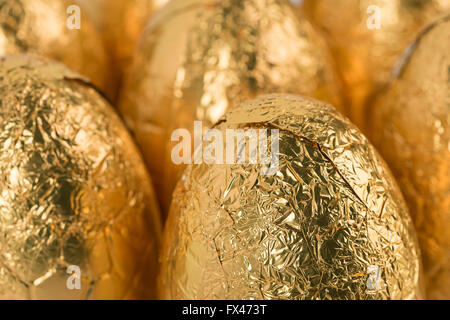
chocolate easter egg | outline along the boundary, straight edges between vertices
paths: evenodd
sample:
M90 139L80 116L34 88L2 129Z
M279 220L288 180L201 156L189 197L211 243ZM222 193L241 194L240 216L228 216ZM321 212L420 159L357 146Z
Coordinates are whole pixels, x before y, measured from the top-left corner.
M155 298L158 248L160 243L161 223L155 196L142 159L125 127L110 105L80 76L58 63L29 56L15 55L0 59L0 294L0 299L130 299Z
M350 119L362 129L366 131L367 111L367 100L381 87L388 81L391 71L402 52L414 39L419 31L439 14L450 8L450 1L445 0L310 0L304 0L304 7L315 23L325 32L345 85L345 91L351 103Z
M130 64L132 60L132 55L139 37L143 31L148 19L158 9L170 0L115 0L113 1L103 1L102 9L104 32L105 39L115 67L118 70L116 76L120 82L124 72Z
M262 93L300 93L332 102L340 106L340 93L336 75L325 43L306 19L298 21L287 3L274 0L227 0L223 1L209 0L176 0L170 2L151 20L129 71L120 101L120 112L136 137L156 186L163 213L167 212L173 190L182 167L174 164L171 158L171 151L175 143L170 140L174 130L180 128L192 130L194 120L203 121L203 127L207 128L217 121L231 105L237 105L244 99Z
M422 251L427 289L427 297L433 299L450 299L450 117L450 15L447 15L427 27L408 50L402 60L401 66L396 70L395 77L388 86L376 99L371 109L371 138L391 168L404 194L416 227Z
M401 194L388 169L375 150L357 128L331 106L321 102L289 95L270 95L260 97L231 110L207 134L215 138L194 153L202 150L203 159L201 163L188 166L176 188L164 234L159 279L159 298L166 299L419 299L423 297L419 248L411 219ZM230 150L247 150L244 157L233 157L237 162L228 161ZM246 137L235 144L234 133ZM252 140L259 147L252 149Z
M109 97L113 96L113 89L110 77L110 67L102 38L86 12L75 2L68 0L0 0L0 55L15 53L32 53L48 57L62 62L74 70L90 78L92 83L107 93Z

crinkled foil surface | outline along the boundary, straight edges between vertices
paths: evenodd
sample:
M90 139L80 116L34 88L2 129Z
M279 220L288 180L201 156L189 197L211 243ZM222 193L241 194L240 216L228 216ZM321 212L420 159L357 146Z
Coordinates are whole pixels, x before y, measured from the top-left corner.
M163 213L167 213L172 193L181 172L181 166L175 166L171 160L171 150L176 143L171 143L170 138L174 129L185 128L191 130L195 119L202 120L205 128L215 123L230 106L235 106L243 100L261 93L294 93L312 96L340 106L340 89L326 45L319 35L305 19L298 21L287 2L275 0L174 0L162 9L151 21L142 40L123 90L120 105L121 113L138 140L157 190Z
M0 59L0 299L107 299L154 298L158 251L161 230L159 213L148 175L140 155L121 121L104 99L79 76L62 65L33 57L19 55ZM69 265L79 266L81 273L81 290L69 290L66 284L70 275L66 272Z
M439 14L450 8L450 0L305 0L305 9L315 22L326 34L340 73L344 81L346 94L351 102L350 119L363 130L366 131L366 121L371 121L367 117L367 100L381 87L389 80L391 71L401 54L414 39L419 31ZM380 22L379 28L375 28L375 23L378 17Z
M42 55L62 62L74 70L90 78L92 82L110 96L112 96L112 80L110 76L110 67L101 36L95 26L88 18L87 12L81 6L80 13L80 29L69 29L66 24L71 15L66 12L68 7L78 3L68 0L0 0L0 55L19 53L30 53Z
M396 184L382 160L364 136L331 106L320 102L287 95L271 95L258 98L228 112L215 128L224 133L226 129L279 128L279 167L275 175L260 175L260 165L243 164L227 165L205 164L188 166L176 189L164 235L158 284L160 298L168 299L423 299L418 243L408 211ZM369 272L375 268L379 270L379 286L368 286Z
M379 96L373 107L371 135L374 142L390 166L404 194L417 230L422 251L427 289L427 297L433 299L450 299L450 15L446 15L425 29L403 58L403 64L387 90Z

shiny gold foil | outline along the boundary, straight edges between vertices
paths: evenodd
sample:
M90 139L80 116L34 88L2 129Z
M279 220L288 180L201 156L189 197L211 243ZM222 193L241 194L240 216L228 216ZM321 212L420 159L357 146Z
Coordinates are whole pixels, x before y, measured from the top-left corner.
M275 175L262 175L259 164L200 164L188 166L176 188L164 235L159 279L159 297L166 299L422 299L419 251L415 232L406 206L396 184L381 158L359 130L332 107L321 102L288 95L269 95L247 102L229 112L214 128L224 133L228 129L279 129L279 165ZM367 283L373 269L378 269L378 286L371 286Z
M112 58L117 80L120 84L124 71L128 68L132 61L132 56L139 37L143 31L146 24L150 16L170 0L102 0L102 18L104 30L104 35L109 52Z
M0 299L111 299L154 298L156 294L157 257L161 231L159 212L147 172L136 147L121 121L112 108L83 78L58 63L20 55L0 58ZM75 284L67 268L72 265L80 268L81 289L69 290L67 283Z
M305 0L304 5L308 13L316 24L325 32L345 85L346 95L351 102L350 119L364 131L366 131L367 112L367 100L389 80L391 71L401 54L414 39L419 31L438 14L450 8L450 0ZM379 29L375 28L377 19L380 23Z
M62 62L74 70L90 78L93 84L100 88L110 97L114 96L110 73L109 64L102 38L94 24L90 22L89 15L80 6L80 29L69 29L66 21L72 22L73 12L67 12L68 7L78 3L68 0L0 0L0 55L15 53L30 53L42 55Z
M302 93L340 105L340 89L326 45L307 20L298 21L286 2L274 0L174 0L165 6L150 23L134 59L133 66L129 72L121 97L120 110L126 122L134 133L140 146L156 187L163 213L167 214L171 196L182 167L174 165L171 160L171 149L176 144L170 141L173 130L179 128L192 129L194 120L201 120L205 128L215 123L230 106L236 105L244 99L262 93Z
M425 29L403 57L402 63L389 87L381 94L373 105L371 133L373 141L391 168L404 194L414 220L422 250L428 299L450 299L450 15L447 15Z

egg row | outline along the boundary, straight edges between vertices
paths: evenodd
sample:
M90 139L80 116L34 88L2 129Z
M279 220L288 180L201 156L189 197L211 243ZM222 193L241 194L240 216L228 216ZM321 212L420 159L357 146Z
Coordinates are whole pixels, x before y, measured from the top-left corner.
M229 299L423 299L425 282L428 298L449 299L450 270L448 232L450 199L449 176L450 15L436 16L450 7L445 1L336 1L306 1L300 9L282 0L248 0L94 1L101 9L89 11L81 0L80 28L68 29L66 18L78 19L77 11L65 10L73 4L62 0L0 0L0 67L0 298ZM243 154L250 156L245 141L262 141L264 146L277 145L266 153L277 163L270 174L264 174L264 163L205 161L227 152L210 146L231 132L245 133ZM195 136L196 121L202 123L200 139L205 141L194 151L203 155L203 162L180 164L172 159L178 142L172 135L180 128ZM74 70L40 56L58 60ZM111 105L116 105L124 125ZM243 147L233 143L232 152ZM195 150L185 149L183 157ZM165 221L164 238L160 234Z

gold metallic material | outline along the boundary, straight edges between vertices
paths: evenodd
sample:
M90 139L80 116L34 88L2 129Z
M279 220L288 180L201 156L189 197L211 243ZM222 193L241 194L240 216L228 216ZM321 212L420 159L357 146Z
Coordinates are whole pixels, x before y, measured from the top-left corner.
M396 71L396 75L388 87L376 100L373 106L371 120L371 138L391 168L403 192L414 221L422 251L428 299L450 299L450 14L430 25L423 31L402 59L403 63Z
M166 299L423 299L418 243L412 222L400 192L389 171L373 147L354 125L331 106L321 102L289 95L268 95L243 103L240 107L230 110L214 128L225 134L227 129L279 129L279 167L274 175L262 175L260 164L197 164L188 166L176 188L163 239L158 287L159 298ZM373 276L373 269L380 276L369 286L369 277Z
M58 63L30 56L18 55L0 59L0 299L111 299L154 298L156 294L157 255L160 242L161 226L159 212L148 174L135 145L120 119L109 104L80 76ZM77 284L67 268L72 265L80 267L81 289L69 290L66 283Z
M104 91L110 97L114 94L110 74L110 67L102 38L99 32L80 6L80 29L68 29L67 22L72 15L66 11L68 7L77 3L70 0L0 0L0 55L16 53L31 53L45 56L60 61L72 69L90 78L91 82Z
M331 102L340 107L340 89L331 59L323 40L306 19L298 21L286 2L275 0L175 0L170 2L152 19L137 51L120 99L120 112L137 139L156 187L163 215L167 214L172 193L182 169L171 162L171 149L176 144L170 141L173 130L179 128L192 129L194 120L202 120L204 129L215 123L230 106L237 105L244 99L263 93L300 93Z
M450 8L450 0L304 0L305 10L313 20L326 34L341 75L345 84L345 90L347 97L351 102L350 119L364 131L366 131L367 112L367 100L389 80L391 71L401 54L414 39L422 28L439 14ZM380 29L375 28L378 16L380 23Z
M111 0L74 0L74 4L78 4L81 6L82 10L86 10L90 20L91 20L102 33L103 30L103 21L105 13L103 9L104 9L104 5L106 2L110 2L110 1ZM114 2L117 0L112 0L111 2Z
M120 86L124 71L128 68L132 61L132 56L139 37L143 31L148 20L156 11L170 0L102 0L102 8L104 35L109 52L111 56L114 67L117 73L115 76Z

